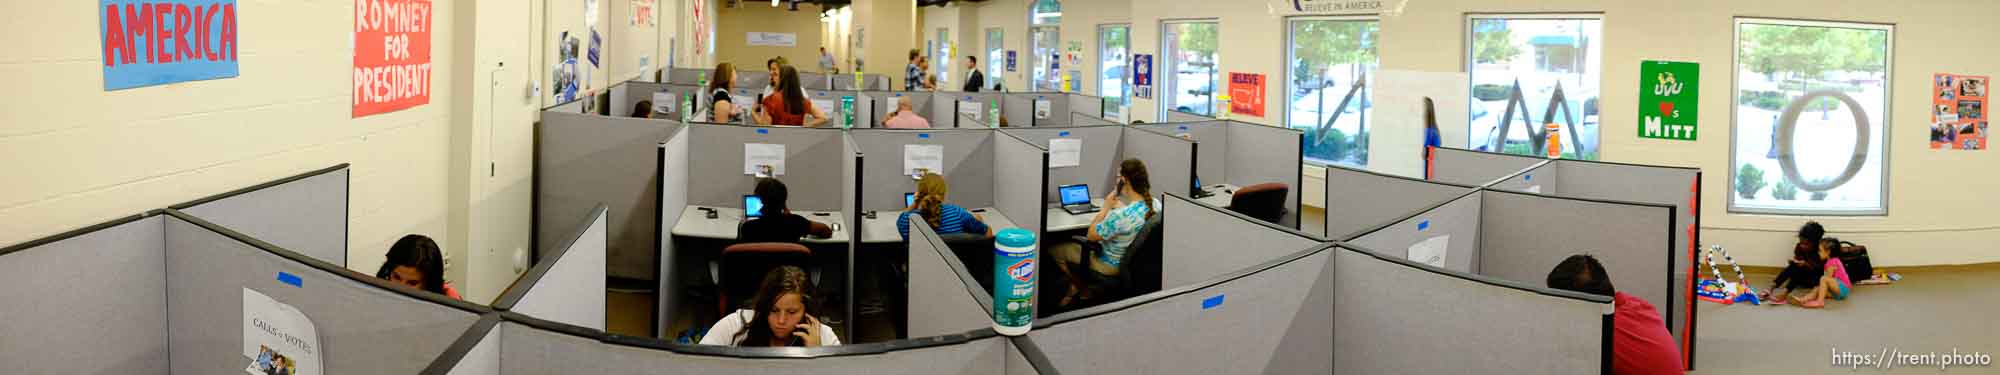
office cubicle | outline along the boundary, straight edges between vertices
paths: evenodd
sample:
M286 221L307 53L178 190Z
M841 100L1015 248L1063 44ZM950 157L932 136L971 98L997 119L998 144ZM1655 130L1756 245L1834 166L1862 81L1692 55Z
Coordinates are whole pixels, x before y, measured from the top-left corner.
M858 176L864 174L862 156L843 130L828 128L760 127L717 124L685 127L654 149L657 175L657 209L661 219L657 230L661 237L657 270L661 293L658 326L669 330L676 314L692 306L680 292L687 291L685 281L708 279L705 263L724 246L735 243L737 223L743 219L742 196L753 193L757 180L746 160L754 150L760 154L774 147L782 147L782 165L772 165L778 179L785 182L790 193L786 208L818 221L837 223L834 238L806 240L815 253L845 254L844 264L831 266L845 276L846 311L852 312L853 245L862 201ZM703 208L717 210L716 218L705 218Z
M1156 233L1161 243L1160 265L1162 279L1159 286L1169 288L1190 284L1266 262L1326 241L1322 238L1301 232L1295 229L1255 219L1224 208L1202 203L1181 193L1173 192L1161 194L1162 229Z
M853 128L868 128L879 121L871 109L875 106L873 96L852 91L805 90L805 95L815 108L830 117L827 123L821 126L836 128L840 127L843 115L841 111L844 98L852 97L854 101L853 110Z
M1516 175L1520 171L1539 165L1549 159L1518 155L1490 153L1456 148L1431 148L1428 157L1426 173L1426 179L1430 180L1464 185L1487 186L1504 178Z
M1393 221L1402 220L1473 192L1478 187L1437 182L1338 166L1325 166L1325 208L1330 214L1324 218L1325 236L1332 239L1348 240Z
M169 355L167 323L166 258L163 217L158 211L122 218L33 241L0 248L0 298L9 302L0 305L0 349L0 360L10 372L57 374L103 373L167 373Z
M1648 298L1660 306L1683 352L1688 354L1685 364L1692 369L1695 339L1691 333L1697 319L1693 284L1698 277L1699 216L1698 211L1701 171L1696 168L1642 165L1567 159L1546 159L1454 149L1440 149L1433 154L1432 167L1439 175L1458 175L1460 180L1478 180L1497 171L1524 165L1515 172L1495 178L1489 189L1539 194L1551 196L1643 203L1672 206L1676 216L1671 249L1663 256L1648 248L1637 249L1635 254L1618 254L1646 259L1662 256L1670 257L1671 276L1664 281L1674 294L1661 300ZM1472 175L1471 170L1483 166L1490 170Z
M975 128L986 128L988 124L999 124L1003 126L1026 126L1026 119L1014 118L1005 113L1001 93L938 92L934 94L932 108L933 118L944 118L953 119L953 123L947 126L934 123L932 127ZM989 119L988 115L993 106L1002 106L1001 119ZM970 122L960 118L960 114L972 120Z
M1070 125L1071 101L1066 97L1070 94L1055 92L1025 92L1015 93L1000 93L1001 112L1012 127L1053 127Z
M1105 99L1101 97L1074 93L1066 93L1065 95L1069 103L1069 113L1080 113L1091 117L1100 118L1108 118L1105 106ZM1091 125L1089 124L1065 124L1068 125Z
M1286 213L1279 223L1297 229L1302 205L1302 147L1281 147L1285 145L1303 145L1304 139L1303 132L1293 129L1232 121L1205 121L1188 123L1142 124L1132 126L1157 132L1190 138L1201 145L1195 176L1201 186L1190 186L1190 192L1223 184L1239 187L1263 183L1281 183L1287 186ZM1227 194L1222 190L1209 193ZM1219 201L1227 202L1227 196Z
M348 253L349 224L350 168L344 163L171 206L173 208L323 261L344 267L352 263Z
M1117 125L1120 123L1099 117L1078 112L1072 112L1070 115L1070 126L1085 126L1108 125Z
M663 163L658 154L659 144L687 127L676 121L544 112L537 128L534 216L536 253L552 248L569 233L569 226L584 219L596 205L603 204L609 208L607 256L610 264L607 270L611 276L642 280L654 280L661 235L657 223L665 218L659 210L658 192L661 187L655 175Z
M606 302L607 232L607 207L600 204L581 222L570 227L573 235L565 236L558 245L544 252L544 257L522 274L495 300L492 307L543 319L602 330L606 324Z
M1429 374L1610 374L1613 306L1611 297L1545 288L1539 278L1533 283L1455 271L1414 262L1348 243L1334 250L1322 277L1327 282L1312 287L1314 303L1303 308L1332 318L1331 370L1316 373L1359 374L1394 373Z
M880 128L898 108L899 103L907 101L911 104L914 113L924 118L935 128L951 128L953 117L937 117L939 112L934 112L933 98L946 98L938 94L923 92L874 91L863 91L862 94L873 98L871 128Z
M1174 136L1136 128L1121 126L1086 126L1051 128L1006 128L1001 130L1051 151L1052 158L1045 195L1048 203L1055 203L1057 186L1074 184L1089 184L1094 198L1108 194L1117 179L1118 164L1124 159L1135 158L1146 163L1154 195L1172 191L1173 187L1191 187L1199 149L1195 142ZM1078 153L1075 166L1059 166L1055 163L1060 160L1058 147L1051 147L1052 141L1059 139L1076 141Z
M1212 121L1219 120L1215 117L1176 110L1169 110L1160 122L1171 123L1193 122Z
M992 326L992 292L977 281L974 272L984 273L991 277L993 269L970 270L953 251L925 221L913 220L910 225L911 237L908 243L908 290L905 304L908 322L905 337L929 337L976 330Z
M891 83L887 78L879 74L864 74L861 80L862 85L856 85L855 75L851 74L838 74L831 76L831 89L835 90L854 91L886 91L891 90Z

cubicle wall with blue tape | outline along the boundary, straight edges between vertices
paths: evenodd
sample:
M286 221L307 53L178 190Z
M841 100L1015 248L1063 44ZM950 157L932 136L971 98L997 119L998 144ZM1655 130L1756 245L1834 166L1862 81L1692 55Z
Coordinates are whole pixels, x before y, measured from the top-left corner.
M189 214L230 228L322 261L345 267L351 263L348 246L350 171L346 163L172 206ZM371 259L379 256L371 253L355 255Z

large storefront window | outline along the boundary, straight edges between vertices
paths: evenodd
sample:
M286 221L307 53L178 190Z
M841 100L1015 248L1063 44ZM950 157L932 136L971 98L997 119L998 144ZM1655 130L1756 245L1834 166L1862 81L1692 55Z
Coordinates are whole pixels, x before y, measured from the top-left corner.
M1376 43L1379 23L1373 19L1298 18L1288 21L1287 110L1285 119L1287 126L1305 131L1304 157L1316 162L1357 167L1365 167L1368 159L1368 134L1372 109L1372 78L1377 65Z
M1560 149L1562 158L1599 159L1599 91L1602 72L1602 21L1600 15L1521 15L1487 16L1475 15L1468 18L1468 69L1472 86L1470 90L1468 145L1476 150L1538 156L1547 155L1546 148L1552 144ZM1547 132L1550 123L1556 124L1555 133Z
M1738 212L1813 215L1879 215L1885 212L1888 109L1893 26L1881 25L1739 18L1736 22L1735 79L1730 211Z

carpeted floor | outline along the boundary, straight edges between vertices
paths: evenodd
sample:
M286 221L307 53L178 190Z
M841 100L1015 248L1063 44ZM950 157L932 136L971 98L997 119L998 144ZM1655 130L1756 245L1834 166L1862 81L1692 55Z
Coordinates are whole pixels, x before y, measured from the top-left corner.
M1982 352L1994 357L2000 349L2000 287L2000 264L1891 270L1904 274L1905 280L1889 285L1857 285L1848 300L1831 302L1825 309L1806 309L1793 305L1723 305L1703 302L1697 306L1696 365L1696 374L1940 373L1936 364L1927 368L1899 367L1893 369L1834 367L1834 350L1880 357L1884 349L1906 353L1953 352ZM1956 367L1944 369L1946 374L2000 374L2000 365L1981 367ZM1767 287L1776 271L1763 271L1748 276L1757 289Z

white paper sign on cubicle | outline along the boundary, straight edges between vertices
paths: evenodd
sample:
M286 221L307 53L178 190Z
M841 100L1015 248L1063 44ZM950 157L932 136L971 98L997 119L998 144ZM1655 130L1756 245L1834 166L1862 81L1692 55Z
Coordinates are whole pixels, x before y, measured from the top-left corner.
M831 116L839 109L834 99L812 99L810 101L815 109L816 109Z
M1542 194L1542 185L1534 185L1522 190L1529 193L1538 194Z
M243 320L241 354L250 361L245 373L256 375L275 373L282 373L298 375L324 375L321 357L321 343L318 338L314 324L297 308L277 301L255 290L243 288L242 298Z
M652 94L652 112L658 114L666 114L670 115L678 113L675 109L679 106L679 102L675 94L668 92L656 92Z
M1082 140L1073 138L1058 138L1049 140L1050 160L1050 167L1074 167L1080 165L1082 147Z
M1034 113L1035 119L1040 120L1048 119L1051 114L1051 102L1047 100L1038 99L1034 101Z
M984 110L983 103L975 102L963 101L958 103L958 111L959 113L977 121L984 122L988 120L982 118Z
M746 143L744 147L744 174L758 176L779 176L785 174L785 144L768 144ZM766 166L770 167L768 171L761 170Z
M920 170L931 173L942 173L943 146L939 145L905 144L903 170L904 175L917 177Z
M1449 234L1430 238L1412 245L1408 249L1408 260L1437 267L1443 267L1450 241Z
M887 98L887 113L894 113L898 111L900 103L904 98L899 95Z

